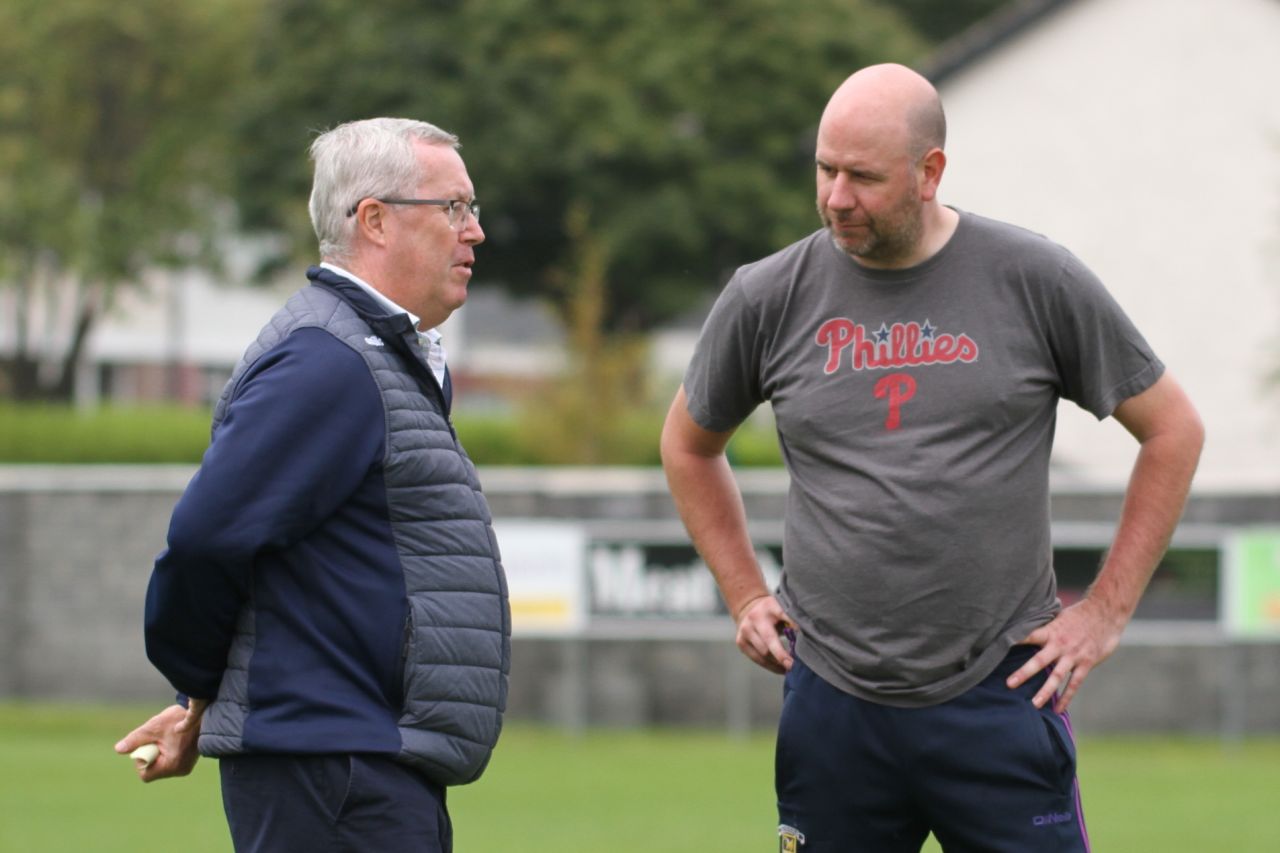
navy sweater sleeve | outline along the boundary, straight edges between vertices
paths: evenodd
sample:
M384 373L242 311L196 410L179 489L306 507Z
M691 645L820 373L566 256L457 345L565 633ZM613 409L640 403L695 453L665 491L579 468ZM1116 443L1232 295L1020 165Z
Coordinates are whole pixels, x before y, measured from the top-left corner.
M175 507L168 534L168 546L156 561L146 597L145 630L147 656L179 692L198 698L214 698L220 682L239 613L249 595L256 556L265 550L287 548L330 515L383 460L385 425L380 394L363 358L324 330L306 328L297 330L257 360L239 379L223 420L216 429L199 470Z

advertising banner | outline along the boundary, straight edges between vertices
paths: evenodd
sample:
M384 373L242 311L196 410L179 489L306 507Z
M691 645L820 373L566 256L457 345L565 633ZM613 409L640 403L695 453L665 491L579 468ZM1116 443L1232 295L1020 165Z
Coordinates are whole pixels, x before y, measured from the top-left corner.
M1258 529L1235 532L1227 541L1222 601L1224 625L1229 634L1240 639L1280 639L1280 529Z

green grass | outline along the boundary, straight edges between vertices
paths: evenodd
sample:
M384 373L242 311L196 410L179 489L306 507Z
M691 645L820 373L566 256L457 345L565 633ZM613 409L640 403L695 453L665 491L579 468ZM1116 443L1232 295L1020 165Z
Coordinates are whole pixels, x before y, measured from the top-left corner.
M0 852L13 853L32 851L95 851L101 853L181 850L185 853L230 850L229 836L221 815L216 763L201 760L192 778L145 786L138 781L127 758L117 756L111 748L118 739L159 709L14 705L0 705Z
M539 727L511 725L482 782L449 792L459 853L533 853L566 849L627 853L645 851L776 851L772 787L772 737L768 732L737 740L718 732L593 731L578 737ZM216 762L202 760L192 777L143 786L133 775L127 759L114 755L112 743L157 708L50 706L0 703L0 853L78 851L144 853L177 850L201 853L231 849L221 812ZM1232 747L1211 739L1150 738L1089 738L1082 745L1081 777L1094 850L1175 853L1262 853L1277 850L1274 802L1280 779L1280 738L1254 739Z

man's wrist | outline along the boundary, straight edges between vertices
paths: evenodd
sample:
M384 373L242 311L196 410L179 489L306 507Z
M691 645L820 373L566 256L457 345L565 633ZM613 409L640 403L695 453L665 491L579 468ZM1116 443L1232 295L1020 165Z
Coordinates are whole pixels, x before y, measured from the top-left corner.
M770 592L762 591L748 598L743 602L737 606L736 610L732 612L733 619L735 624L740 623L742 617L749 608L757 602L770 596Z
M1083 598L1100 615L1117 629L1123 629L1131 619L1137 607L1137 600L1128 603L1123 596L1117 595L1114 590L1109 590L1096 584L1087 590Z

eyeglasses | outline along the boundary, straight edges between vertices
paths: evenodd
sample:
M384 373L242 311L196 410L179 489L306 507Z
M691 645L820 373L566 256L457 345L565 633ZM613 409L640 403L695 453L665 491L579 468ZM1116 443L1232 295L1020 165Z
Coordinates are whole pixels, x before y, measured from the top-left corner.
M480 216L480 206L477 200L467 201L460 199L415 199L393 198L377 198L376 200L385 204L402 205L425 205L436 206L447 209L449 226L455 229L465 222L468 212L478 224ZM361 202L356 202L346 212L347 217L354 216Z

